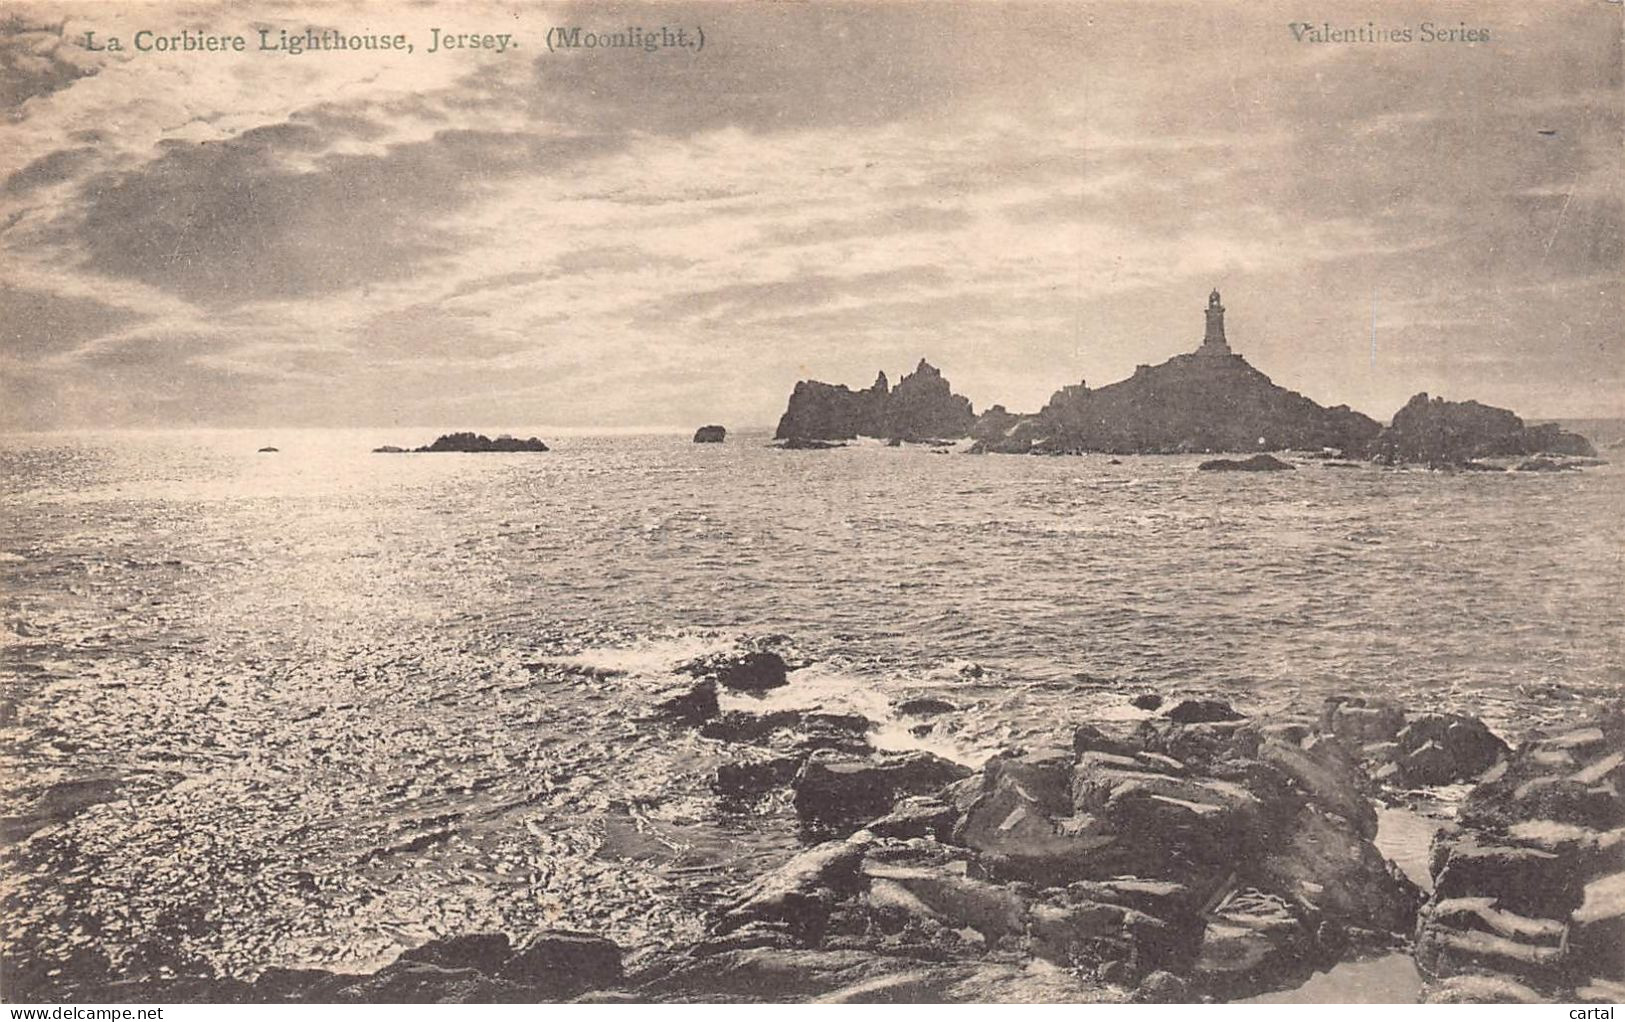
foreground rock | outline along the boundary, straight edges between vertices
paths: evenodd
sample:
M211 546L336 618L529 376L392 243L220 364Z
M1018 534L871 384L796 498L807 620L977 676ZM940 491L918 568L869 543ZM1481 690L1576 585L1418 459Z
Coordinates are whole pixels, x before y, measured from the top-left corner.
M1527 743L1472 790L1460 812L1460 826L1440 832L1431 855L1435 892L1421 915L1416 938L1416 959L1424 974L1436 982L1434 999L1517 1001L1532 995L1540 1001L1615 1001L1625 981L1625 761L1625 710L1618 705L1572 727Z
M417 448L411 453L440 453L444 452L479 453L544 452L549 450L548 446L536 437L521 439L506 435L494 439L470 432L460 432L440 436L431 444ZM407 453L406 449L388 445L373 449L375 453Z
M1588 440L1552 424L1529 427L1514 412L1472 401L1455 402L1430 397L1426 392L1415 395L1393 418L1391 423L1371 444L1370 457L1386 464L1462 465L1482 458L1545 454L1595 457L1597 452Z
M1083 725L1068 747L1035 747L995 756L977 773L926 753L812 752L788 782L786 763L757 759L764 784L787 784L808 834L827 838L760 879L717 915L710 937L689 955L667 963L639 991L664 999L953 998L983 982L997 989L1036 968L1066 970L1070 1000L1228 998L1295 984L1355 947L1392 946L1411 931L1421 896L1370 844L1377 827L1368 783L1347 743L1306 725L1251 721L1218 700L1185 700L1163 715L1114 734Z
M892 390L884 373L880 373L870 389L853 392L846 387L808 380L797 383L775 433L775 439L800 442L850 440L860 436L905 440L922 440L968 436L976 420L969 400L955 394L941 372L924 360Z
M1346 741L1356 751L1375 780L1394 787L1424 787L1475 780L1506 759L1509 747L1474 717L1443 713L1407 713L1392 701L1336 696L1325 701L1320 722L1321 730Z
M726 442L726 429L719 425L706 425L699 428L693 436L693 442L697 444L708 443L718 444Z

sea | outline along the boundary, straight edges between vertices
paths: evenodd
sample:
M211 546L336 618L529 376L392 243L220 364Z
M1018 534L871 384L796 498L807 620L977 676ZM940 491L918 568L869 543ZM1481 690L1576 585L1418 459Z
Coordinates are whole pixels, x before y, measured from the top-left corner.
M35 976L218 974L250 978L271 965L367 971L434 935L559 927L607 934L628 950L629 963L702 936L707 912L799 847L794 816L782 797L747 806L721 804L708 778L735 750L649 716L683 660L746 642L775 644L799 668L767 704L864 712L882 748L926 748L973 765L1000 748L1061 738L1082 721L1134 719L1133 695L1219 696L1247 712L1315 716L1326 696L1356 693L1479 715L1512 742L1625 690L1625 470L1616 464L1563 473L1454 473L1339 466L1297 455L1291 473L1199 473L1197 456L977 457L925 446L864 443L827 451L774 450L765 431L696 446L685 433L589 435L526 427L553 445L547 454L373 454L373 446L427 444L436 430L295 430L17 434L0 437L0 785L0 952ZM895 712L898 701L929 694L958 708L926 727Z

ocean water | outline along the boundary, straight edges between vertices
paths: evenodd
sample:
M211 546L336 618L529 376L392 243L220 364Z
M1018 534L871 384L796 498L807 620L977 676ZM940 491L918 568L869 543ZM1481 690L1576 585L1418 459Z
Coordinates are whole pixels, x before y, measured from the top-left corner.
M1132 716L1132 693L1219 694L1246 710L1314 714L1325 695L1357 692L1478 714L1512 740L1624 688L1625 471L1614 465L1573 473L1448 474L1300 464L1291 474L1199 474L1191 457L974 457L868 444L819 453L769 450L766 435L733 435L720 447L669 435L560 436L529 428L555 445L544 455L370 455L378 443L425 443L434 431L239 431L0 436L0 622L4 952L30 969L138 975L204 967L246 977L271 964L366 969L435 934L562 925L606 933L639 955L698 936L706 909L795 847L793 819L781 802L742 811L720 807L705 783L727 748L643 717L676 661L750 637L777 635L808 665L772 702L864 711L885 747L920 745L974 764L1002 744L1034 741L1089 719ZM960 707L923 737L891 713L894 702L928 693Z

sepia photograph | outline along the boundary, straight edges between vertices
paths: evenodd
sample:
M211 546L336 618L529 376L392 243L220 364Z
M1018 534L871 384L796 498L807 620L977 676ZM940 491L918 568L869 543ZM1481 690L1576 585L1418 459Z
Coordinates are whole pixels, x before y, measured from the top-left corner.
M1535 1004L1554 1017L1607 1019L1625 998L1625 12L1621 0L508 0L0 0L0 997L14 1019L188 1019L187 1006L588 1004L1081 1004L1165 1014L1222 1005Z

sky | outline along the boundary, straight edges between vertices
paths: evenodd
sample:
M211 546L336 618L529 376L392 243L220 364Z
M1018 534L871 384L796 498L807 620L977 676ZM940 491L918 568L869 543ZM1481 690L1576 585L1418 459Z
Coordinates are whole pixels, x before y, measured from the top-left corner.
M1034 411L1064 383L1105 384L1198 345L1208 290L1222 290L1231 346L1282 385L1386 419L1417 391L1509 407L1528 418L1625 416L1622 10L1619 2L1412 4L1407 2L813 3L758 0L741 4L0 4L0 430L230 426L771 426L798 378L863 385L929 358L975 406ZM405 35L414 51L289 53L259 49L259 29ZM548 50L551 28L611 31L682 27L704 47ZM140 52L135 34L185 31L245 36L245 52ZM1410 32L1411 40L1318 42L1291 23ZM512 36L505 49L430 50L435 31ZM1488 32L1487 41L1424 40L1424 25Z

